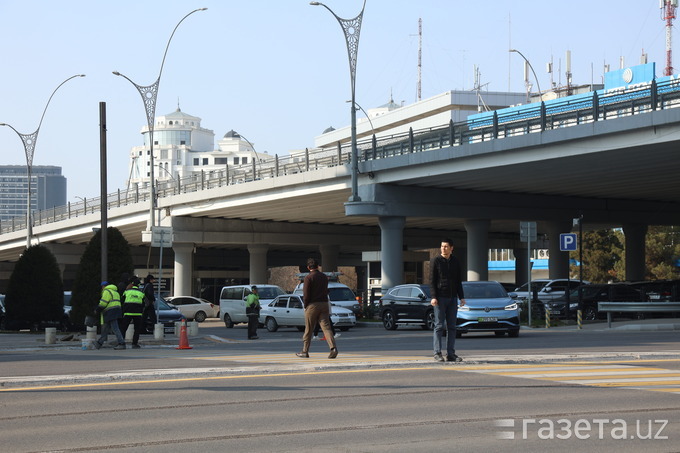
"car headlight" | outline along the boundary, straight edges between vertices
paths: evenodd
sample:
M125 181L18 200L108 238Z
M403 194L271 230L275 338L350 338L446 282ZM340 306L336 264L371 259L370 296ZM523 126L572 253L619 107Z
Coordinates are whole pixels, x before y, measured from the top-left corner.
M470 310L469 306L465 305L463 306L458 306L458 310L461 311L470 311Z
M512 304L505 306L505 308L503 309L511 311L519 309L517 303L512 303Z
M574 303L569 304L570 311L571 310L577 310L578 308L578 302Z

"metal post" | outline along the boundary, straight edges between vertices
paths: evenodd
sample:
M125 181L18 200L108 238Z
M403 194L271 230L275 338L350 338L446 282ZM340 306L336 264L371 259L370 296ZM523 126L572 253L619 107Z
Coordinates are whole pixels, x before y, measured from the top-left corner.
M350 69L351 87L351 104L350 108L351 114L351 192L348 202L359 202L361 199L358 194L358 159L356 129L355 87L357 58L361 25L366 2L364 1L361 12L354 19L343 19L338 16L327 6L320 2L312 1L309 5L322 6L328 10L336 19L343 30L346 41Z
M101 281L108 281L108 246L107 233L108 221L107 212L108 208L107 197L107 148L106 125L106 102L99 102L100 131L100 195L101 205L100 209L101 219Z
M582 329L582 316L583 304L582 300L583 270L583 229L582 225L583 215L581 214L578 219L579 225L579 277L578 300L578 313L577 311L578 330Z

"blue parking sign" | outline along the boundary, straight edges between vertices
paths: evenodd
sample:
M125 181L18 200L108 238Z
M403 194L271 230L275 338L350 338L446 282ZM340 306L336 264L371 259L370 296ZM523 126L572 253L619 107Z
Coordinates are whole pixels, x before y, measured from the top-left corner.
M564 233L560 235L560 251L577 251L577 235L574 233Z

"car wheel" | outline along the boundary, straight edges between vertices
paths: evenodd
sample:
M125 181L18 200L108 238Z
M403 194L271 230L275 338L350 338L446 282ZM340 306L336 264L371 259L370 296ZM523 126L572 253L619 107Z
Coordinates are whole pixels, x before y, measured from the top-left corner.
M498 337L503 337L505 334L505 332L501 331L498 331L494 332L495 336Z
M265 322L266 329L270 332L276 332L278 329L278 324L274 318L270 317L268 317Z
M508 332L508 336L513 338L517 338L519 335L519 329L515 330L513 330Z
M429 310L426 312L425 319L425 323L424 328L431 331L434 330L435 326L435 319L434 310Z
M597 319L598 313L595 307L591 305L592 306L587 306L582 317L586 320L592 321Z
M350 327L340 327L339 330L343 332L349 331Z
M462 338L462 332L458 331L456 331L455 337L458 338Z
M194 319L195 321L200 323L204 322L207 317L206 313L202 311L199 311L195 314Z
M297 326L297 330L300 332L304 332L306 330L305 326Z
M228 328L233 328L234 326L234 324L229 314L225 314L224 317L225 326Z
M382 321L385 329L388 330L396 330L397 328L396 320L394 315L392 311L388 310L387 310L383 313L382 317Z

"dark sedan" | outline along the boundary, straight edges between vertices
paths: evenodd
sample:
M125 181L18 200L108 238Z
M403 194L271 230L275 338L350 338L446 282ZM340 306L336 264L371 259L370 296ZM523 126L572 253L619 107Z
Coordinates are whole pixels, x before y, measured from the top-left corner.
M158 310L159 323L163 324L165 333L174 333L175 323L186 319L179 310L170 306L163 298L159 298L156 295L156 303ZM144 333L154 333L154 325L150 317L145 317Z

